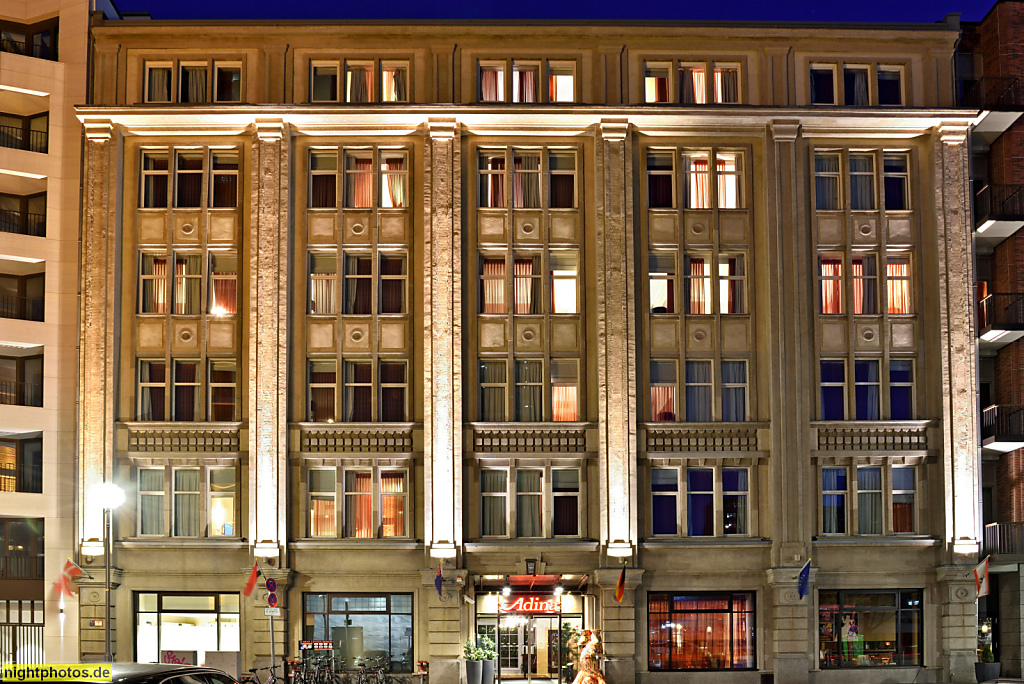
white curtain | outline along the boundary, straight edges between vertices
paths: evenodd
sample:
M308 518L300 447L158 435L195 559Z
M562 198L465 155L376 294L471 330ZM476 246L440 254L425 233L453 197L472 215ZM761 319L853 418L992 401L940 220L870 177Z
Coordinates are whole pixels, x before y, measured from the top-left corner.
M200 536L200 470L174 470L174 524L175 536L184 536L191 537Z
M206 103L207 81L207 71L205 66L185 66L184 71L188 80L187 102L192 103Z
M712 373L711 361L686 361L686 421L691 422L706 422L712 420L712 395L711 391Z
M502 536L507 534L506 523L506 503L507 497L506 472L501 470L482 470L481 475L481 492L488 494L498 494L494 496L482 496L481 507L481 536Z
M516 518L517 522L516 532L518 537L543 537L541 495L541 470L517 470L516 475L517 507Z
M862 467L857 469L858 491L858 521L860 534L882 534L882 515L883 507L881 487L881 469L876 467Z

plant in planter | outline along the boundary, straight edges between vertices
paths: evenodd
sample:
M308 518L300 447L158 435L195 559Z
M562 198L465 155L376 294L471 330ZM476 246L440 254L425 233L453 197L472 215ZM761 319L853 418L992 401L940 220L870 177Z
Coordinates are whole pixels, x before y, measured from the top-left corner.
M481 652L483 656L482 663L482 673L481 680L482 684L492 684L494 680L494 675L496 663L497 655L494 641L489 637L485 635L479 638L480 645L477 650Z
M465 660L467 680L468 684L481 684L482 680L483 666L486 654L483 648L474 646L471 636L464 645L463 654Z
M979 661L975 665L977 682L983 682L997 679L1000 675L1001 667L1001 663L995 661L991 644L986 644L979 654Z

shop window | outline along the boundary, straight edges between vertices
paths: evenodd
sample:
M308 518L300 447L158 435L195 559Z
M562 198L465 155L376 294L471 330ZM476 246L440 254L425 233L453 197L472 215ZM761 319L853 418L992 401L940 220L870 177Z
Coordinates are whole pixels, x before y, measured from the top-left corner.
M384 656L389 660L391 673L411 673L413 668L414 623L413 616L413 595L384 593L370 594L321 594L305 593L303 597L303 638L307 640L323 640L333 642L336 669L344 671L356 671L364 658Z
M239 613L240 599L237 593L220 594L216 593L166 592L135 592L134 597L135 627L135 661L141 663L160 663L163 650L196 651L197 662L205 662L209 651L241 651Z
M11 492L42 493L42 473L43 467L41 439L0 439L0 492Z
M480 527L481 537L504 537L533 538L569 536L574 538L580 535L581 482L579 468L515 468L510 469L480 469L481 510ZM514 509L510 509L510 502L514 502Z
M0 580L44 580L45 519L40 518L10 518L0 518Z
M820 668L921 666L922 660L923 591L918 589L900 589L885 591L859 590L821 591L818 595L819 615L818 626Z
M755 668L755 605L753 592L648 592L648 668L653 671L710 670L751 670Z

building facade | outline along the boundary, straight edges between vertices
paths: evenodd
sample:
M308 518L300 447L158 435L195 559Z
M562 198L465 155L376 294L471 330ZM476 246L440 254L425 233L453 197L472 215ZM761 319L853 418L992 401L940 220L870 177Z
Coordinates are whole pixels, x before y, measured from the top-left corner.
M557 675L565 626L600 630L609 682L708 681L845 682L970 680L976 647L973 567L980 552L968 133L979 112L955 108L953 60L959 27L950 22L891 26L600 25L400 25L96 21L91 105L78 108L84 143L78 536L85 554L97 555L104 510L93 485L113 480L128 493L113 515L114 647L117 661L238 652L244 667L261 658L298 658L300 642L327 641L342 670L369 656L388 655L395 673L411 673L425 660L435 681L458 682L466 639L496 636L502 678ZM100 657L102 594L82 592L81 658ZM240 594L255 557L276 587L277 618L266 617L267 591ZM811 560L806 595L797 576Z

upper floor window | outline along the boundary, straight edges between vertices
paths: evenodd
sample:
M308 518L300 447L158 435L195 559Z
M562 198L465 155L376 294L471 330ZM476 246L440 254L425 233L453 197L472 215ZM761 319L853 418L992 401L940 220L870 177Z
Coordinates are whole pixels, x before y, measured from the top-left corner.
M237 475L235 467L213 467L205 468L164 466L139 468L137 485L138 535L144 536L205 537L240 536L236 524L237 498Z
M684 149L679 156L672 151L651 149L647 156L648 186L648 208L670 208L675 206L675 198L679 196L682 209L736 209L745 207L744 190L744 155L741 151ZM679 184L675 179L674 168L678 170Z
M896 66L885 66L879 65L877 68L877 80L878 104L882 106L899 106L903 104L902 76L902 67Z
M572 60L534 60L480 60L478 65L479 102L547 103L576 102L576 62ZM511 73L511 79L506 79L506 73Z
M0 405L12 405L38 407L43 407L43 355L29 355L27 356L0 356Z
M206 196L207 206L211 208L236 208L238 204L239 154L237 149L210 149L180 148L172 151L164 149L142 150L139 201L142 208L167 208L169 198L173 194L175 208L196 209L201 207L204 196L204 179L210 184Z
M12 233L40 237L46 237L46 192L28 195L20 195L0 193L0 232Z
M59 21L56 17L29 25L0 21L0 51L54 61L58 60L58 35Z
M520 467L509 469L484 469L480 470L481 512L480 530L483 537L572 537L580 535L581 499L580 470L576 468Z
M856 63L837 64L833 63L811 63L809 67L809 103L819 105L871 106L903 106L905 98L903 86L905 66L900 65L891 65Z
M409 62L404 60L353 59L343 61L315 60L310 63L310 101L314 103L329 102L342 102L355 104L383 102L409 102Z
M646 103L671 103L690 105L713 103L720 104L732 104L740 102L740 65L735 63L724 63L686 60L666 62L650 61L644 63L644 95Z
M848 310L857 315L872 315L880 313L878 303L878 255L868 252L852 252L848 256L841 252L823 252L818 254L819 312L828 315L846 314ZM890 314L913 314L913 293L909 254L900 252L890 252L884 255L885 277L886 312ZM851 307L846 305L847 300L851 301Z
M45 154L48 150L48 130L49 114L45 112L27 116L4 113L0 113L0 147L23 150Z
M852 363L853 379L852 384L848 376L849 368L846 359L821 359L819 366L820 420L878 420L882 419L901 420L911 420L915 413L914 398L914 360L907 358L855 358ZM853 406L853 414L848 416L848 406Z
M40 272L21 275L0 272L0 318L7 318L34 321L43 321L45 309L45 272ZM6 269L5 262L0 259L0 269ZM36 268L42 271L44 264L39 264Z
M401 469L371 468L331 468L313 468L308 471L309 521L308 535L312 537L337 537L352 538L381 538L406 537L410 536L408 471ZM336 505L340 499L343 506Z
M714 466L685 468L653 467L651 471L651 533L656 536L678 536L705 537L749 534L750 487L748 468Z
M545 204L550 208L574 208L576 204L576 151L552 149L546 150L513 148L512 150L484 150L479 153L479 206L489 208L539 208ZM510 204L506 187L512 187Z
M242 102L242 62L226 60L146 61L143 89L143 100L147 103L170 103L175 102L184 104L231 103Z
M45 543L45 520L41 518L15 518L0 518L0 580L44 580ZM31 622L32 618L27 616L29 601L21 601L22 607L21 622ZM42 601L38 601L36 621L39 625L43 623ZM12 608L18 601L11 600ZM18 611L11 609L12 617Z
M680 394L677 379L677 362L673 360L654 359L650 363L651 420L655 422L708 422L718 420L729 422L746 421L748 414L748 395L747 362L743 360L723 360L717 368L711 360L692 359L684 361L684 392Z
M402 422L408 419L408 360L399 358L381 358L375 363L372 358L354 357L341 363L342 377L340 383L338 377L338 362L334 359L311 359L308 366L309 390L308 419L312 422Z
M868 151L851 151L844 154L837 151L817 151L814 156L815 194L815 209L819 211L841 210L847 207L854 211L875 211L878 205L877 196L880 190L885 194L884 207L886 211L902 211L911 209L910 196L910 156L907 152L887 151L882 154L882 178L879 184L876 161L877 153ZM845 159L845 175L841 170L844 155Z
M42 493L42 471L43 467L42 450L42 439L0 439L0 492L13 492Z
M835 66L826 64L812 64L810 68L810 84L811 104L816 104L833 105L837 103L836 98L835 85L836 75Z
M405 150L379 148L375 149L346 149L343 153L343 175L338 177L338 151L334 149L315 149L310 151L309 208L336 208L338 194L344 197L344 208L404 208L408 206L408 154ZM340 194L338 183L343 183Z
M233 359L209 359L206 369L201 359L175 359L169 361L165 359L142 359L138 361L137 392L138 396L137 419L141 421L232 421L237 419L236 401L237 385L237 362Z
M206 287L208 305L206 313L215 316L237 314L237 255L233 252L209 250L206 264L202 253L183 250L171 254L145 251L140 254L139 279L139 313L150 314L201 315L203 303L202 292ZM169 268L173 262L173 271Z
M821 472L821 491L822 495L821 530L823 534L849 534L874 535L912 533L916 530L916 469L912 466L885 465L859 465L852 468L856 477L849 476L850 467L822 467ZM856 500L856 508L850 505Z

